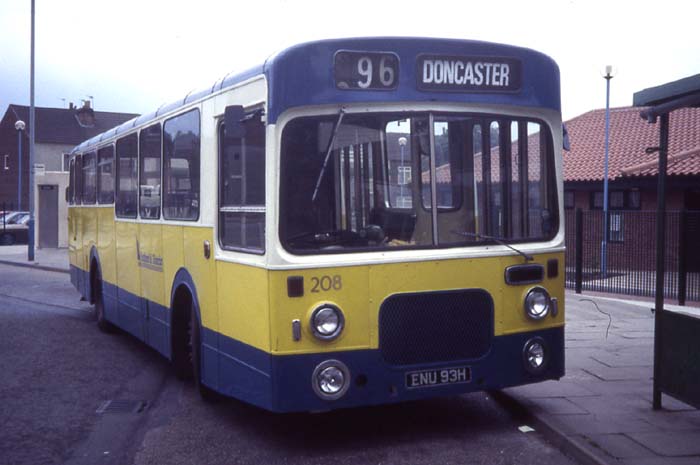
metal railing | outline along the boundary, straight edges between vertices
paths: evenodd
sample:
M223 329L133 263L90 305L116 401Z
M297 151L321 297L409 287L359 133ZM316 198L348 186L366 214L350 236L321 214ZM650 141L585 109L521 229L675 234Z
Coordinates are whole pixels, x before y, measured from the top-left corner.
M583 290L640 296L654 297L656 278L656 236L655 232L656 212L652 211L609 210L608 226L607 269L603 275L601 244L603 238L604 220L604 211L567 210L565 218L567 235L566 240L566 286L579 292ZM682 306L687 301L700 301L700 242L692 239L700 236L700 211L669 211L666 215L666 249L664 283L664 297L678 300Z

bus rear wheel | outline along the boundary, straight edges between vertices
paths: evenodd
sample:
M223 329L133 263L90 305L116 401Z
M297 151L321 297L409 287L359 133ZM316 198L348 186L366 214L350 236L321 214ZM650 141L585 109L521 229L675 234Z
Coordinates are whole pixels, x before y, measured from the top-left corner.
M106 319L105 312L103 289L103 285L100 274L97 274L94 283L94 306L97 325L99 330L105 333L113 333L115 330L115 326Z
M201 377L202 373L201 366L201 331L199 322L195 311L191 311L189 329L191 354L192 372L195 385L202 399L208 402L218 402L222 397L215 391L203 384Z

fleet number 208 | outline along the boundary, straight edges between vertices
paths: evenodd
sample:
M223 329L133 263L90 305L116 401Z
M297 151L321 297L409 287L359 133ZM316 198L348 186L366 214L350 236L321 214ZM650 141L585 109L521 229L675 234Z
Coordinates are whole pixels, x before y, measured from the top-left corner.
M326 292L332 290L342 290L342 279L340 275L325 275L318 277L312 277L311 280L312 285L311 292L313 293Z

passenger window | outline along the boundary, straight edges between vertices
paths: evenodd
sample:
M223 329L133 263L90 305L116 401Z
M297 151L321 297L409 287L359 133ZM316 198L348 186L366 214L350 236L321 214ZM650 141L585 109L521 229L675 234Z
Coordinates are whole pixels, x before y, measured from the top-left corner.
M74 203L79 206L82 202L82 155L76 155L75 160L74 183L75 181L74 192Z
M82 197L82 203L87 205L96 204L96 152L90 152L83 155L82 174L83 172Z
M67 199L69 205L73 205L74 203L75 176L75 159L71 159L69 163L69 181Z
M242 122L245 136L238 138L225 138L225 126L221 124L219 133L220 147L219 170L220 174L219 237L221 246L225 248L263 253L265 248L265 128L259 113Z
M97 180L98 202L100 204L110 204L114 203L114 146L110 146L98 149Z
M115 209L117 217L128 218L136 218L137 214L138 190L138 135L134 133L117 141L116 146L116 188Z
M163 172L164 195L163 200L163 215L165 219L197 221L199 214L200 174L200 119L199 110L194 110L187 113L180 115L165 122L163 132L164 153Z
M160 218L161 190L161 128L160 124L155 124L141 131L139 143L139 154L140 158L139 169L139 210L141 218L148 219L156 219Z

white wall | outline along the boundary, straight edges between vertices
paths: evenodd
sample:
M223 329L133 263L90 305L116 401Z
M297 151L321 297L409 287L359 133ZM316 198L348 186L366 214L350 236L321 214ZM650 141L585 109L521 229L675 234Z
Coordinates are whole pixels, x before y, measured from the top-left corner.
M35 148L35 164L45 164L45 171L63 171L63 153L68 153L75 147L72 145L36 143Z

